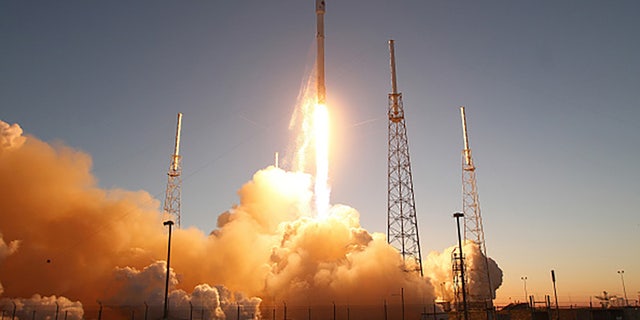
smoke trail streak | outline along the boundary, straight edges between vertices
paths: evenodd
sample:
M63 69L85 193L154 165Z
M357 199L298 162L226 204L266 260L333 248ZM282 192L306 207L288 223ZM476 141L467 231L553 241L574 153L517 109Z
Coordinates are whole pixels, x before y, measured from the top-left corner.
M309 155L313 154L312 144L313 132L313 118L309 116L312 112L312 99L314 95L312 83L314 77L307 77L307 79L302 85L298 96L297 103L293 111L289 124L289 129L292 134L293 143L293 151L291 152L294 156L291 169L296 172L308 172L310 167L314 164L308 162Z

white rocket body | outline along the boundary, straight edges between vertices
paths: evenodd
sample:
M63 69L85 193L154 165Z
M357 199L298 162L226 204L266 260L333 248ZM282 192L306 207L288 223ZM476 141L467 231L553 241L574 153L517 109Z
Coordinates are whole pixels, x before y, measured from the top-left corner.
M316 68L317 76L317 104L325 104L326 97L325 78L324 50L324 24L325 4L325 0L316 0L317 29L317 64Z
M171 167L173 171L177 171L179 168L179 157L180 143L181 129L182 117L182 113L178 113L177 116L177 123L175 139L175 144L173 158Z

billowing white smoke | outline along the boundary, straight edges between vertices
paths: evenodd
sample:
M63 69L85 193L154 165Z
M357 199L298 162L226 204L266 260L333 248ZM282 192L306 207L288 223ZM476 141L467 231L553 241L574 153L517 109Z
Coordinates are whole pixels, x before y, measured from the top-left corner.
M20 243L18 240L15 240L11 241L7 244L4 239L2 233L0 233L0 262L10 255L17 251Z
M189 314L194 312L205 319L224 319L226 315L236 314L238 306L243 319L252 319L260 316L259 307L261 299L257 298L248 298L240 293L234 293L222 286L213 287L207 284L196 285L191 294L183 290L175 288L179 283L173 268L170 268L168 307L173 317L189 318ZM149 307L149 317L159 317L163 314L165 281L166 281L166 261L158 261L140 270L129 267L118 267L114 272L115 277L114 282L116 289L108 295L112 296L104 304L116 306L138 306L145 305Z
M19 125L17 124L10 125L0 120L0 151L21 147L20 146L24 143L25 139L22 135L23 131Z
M402 261L396 250L388 245L383 234L377 233L371 234L359 226L359 214L352 208L345 206L334 206L326 220L300 219L286 224L281 245L273 251L271 258L273 268L267 278L267 288L273 295L280 296L294 302L300 302L310 296L314 296L314 301L328 303L333 300L343 302L351 300L363 303L379 303L382 297L389 296L404 287L411 299L419 300L424 296L431 296L433 290L427 281L421 279L413 274L402 271Z
M20 298L10 299L6 298L0 299L0 305L2 305L5 313L13 318L14 310L16 319L33 319L37 317L37 319L56 319L79 320L83 319L84 312L82 304L78 301L73 302L66 298L53 296L45 297L36 294L27 299Z
M240 204L219 218L219 229L212 234L218 239L226 238L228 244L249 242L250 249L244 248L240 251L234 251L236 256L251 252L250 256L264 258L253 263L259 268L252 271L251 278L257 274L261 285L259 295L272 299L305 305L309 303L329 305L333 302L340 303L380 304L384 298L405 289L407 299L419 301L426 297L433 296L433 289L429 282L403 271L401 258L397 251L387 244L384 234L367 232L359 225L359 214L355 209L342 205L334 205L326 218L320 219L311 217L312 210L309 205L312 198L310 175L297 172L289 172L272 167L257 172L252 180L240 189Z
M484 255L477 244L471 241L465 241L463 247L463 251L465 259L465 276L467 284L467 290L471 299L475 301L484 301L491 298L490 295L495 296L495 291L501 286L503 279L503 275L502 271L494 260L489 257L486 261ZM451 301L455 300L454 289L452 263L452 253L459 254L457 244L446 249L441 253L433 251L427 257L425 263L425 276L430 278L432 284L437 290L437 296L446 301ZM487 275L487 264L489 268L490 284Z
M146 303L153 306L162 306L164 302L164 294L166 270L166 262L162 261L158 261L145 267L141 270L131 267L116 267L114 274L114 283L115 291L109 293L110 298L104 302L109 305L142 305ZM170 270L170 288L173 290L178 282L173 271L174 270Z

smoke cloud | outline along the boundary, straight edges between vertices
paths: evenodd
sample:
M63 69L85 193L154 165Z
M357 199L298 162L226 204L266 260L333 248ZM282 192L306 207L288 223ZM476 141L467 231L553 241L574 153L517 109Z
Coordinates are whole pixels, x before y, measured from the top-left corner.
M367 232L359 225L359 213L346 205L334 205L325 219L312 217L312 177L308 174L269 167L259 171L238 191L239 203L217 217L217 228L208 234L194 228L174 229L171 252L169 308L176 316L185 317L194 312L208 319L223 319L239 313L245 318L259 319L265 307L285 304L304 306L337 304L354 306L376 305L379 314L385 301L398 301L401 290L407 305L421 306L433 300L440 282L450 278L450 259L430 257L425 278L403 271L401 256L387 243L384 234ZM60 144L53 146L31 136L23 136L21 127L0 121L0 204L0 290L2 310L9 310L14 302L21 318L28 318L39 304L44 312L55 312L55 305L71 319L83 319L83 308L130 306L132 312L148 312L135 308L146 307L151 315L161 315L166 271L167 229L163 225L160 201L143 191L105 190L98 187L91 171L91 159L87 154ZM475 262L473 254L469 254L469 261ZM130 313L119 318L132 318Z
M25 139L22 135L23 132L20 126L17 124L10 125L0 120L0 153L2 150L9 149L18 148L24 143Z
M4 259L8 256L12 254L17 250L19 245L19 241L13 240L15 241L12 241L7 244L4 240L1 232L0 235L0 265ZM0 283L0 297L3 293L4 289L1 282Z
M15 240L8 243L8 244L4 241L2 233L0 233L0 262L1 262L8 256L14 253L18 250L19 245L19 241Z
M52 319L57 318L56 313L63 316L60 317L69 320L79 320L83 319L84 312L82 304L79 301L73 302L66 298L53 296L43 297L38 294L34 294L31 298L25 299L24 298L10 299L4 298L0 300L0 305L5 306L5 311L10 310L12 318L15 311L15 317L19 319L33 319L36 313L40 319Z
M490 258L485 259L485 256L477 244L471 241L465 241L463 245L463 251L465 259L465 276L467 280L467 290L472 301L485 301L490 299L501 285L503 280L503 275L502 271L494 260ZM425 263L425 276L430 279L433 286L437 288L437 296L442 300L451 302L455 300L455 292L452 267L453 263L453 253L459 254L457 244L446 249L442 252L431 252L427 257ZM489 269L489 273L487 273L487 264Z
M73 302L74 306L82 309L82 302L92 304L102 300L106 305L126 305L147 303L151 306L161 305L158 299L163 296L166 249L166 230L163 226L158 201L144 191L104 190L97 187L95 179L90 172L91 160L88 155L63 145L52 146L31 136L22 136L22 129L16 124L10 125L0 120L0 175L4 178L0 188L0 292L4 297L12 297L20 312L30 312L29 306ZM221 318L225 303L241 304L247 310L255 309L260 300L248 298L220 286L214 287L206 284L225 284L227 279L236 289L259 292L259 275L253 276L254 266L264 266L238 253L240 249L251 253L253 239L238 241L236 248L225 245L228 239L240 239L243 232L261 224L230 223L238 227L218 230L219 236L207 236L195 229L176 230L174 246L175 271L172 281L171 302L176 311L191 302L206 307L210 318ZM11 306L5 298L2 310L10 310ZM218 298L211 301L201 302L211 296L213 291Z
M255 297L249 298L240 293L234 293L222 286L213 287L207 284L201 284L194 287L190 295L184 290L175 288L179 283L175 272L171 268L170 273L170 294L168 298L169 303L168 307L174 317L189 318L189 313L197 312L201 318L210 319L224 319L225 315L236 311L237 306L242 306L241 311L243 318L250 318L259 317L260 313L259 307L261 299ZM159 319L162 315L166 269L166 261L158 261L140 270L129 267L116 267L115 274L116 291L109 294L110 298L105 304L115 306L151 306L150 317Z

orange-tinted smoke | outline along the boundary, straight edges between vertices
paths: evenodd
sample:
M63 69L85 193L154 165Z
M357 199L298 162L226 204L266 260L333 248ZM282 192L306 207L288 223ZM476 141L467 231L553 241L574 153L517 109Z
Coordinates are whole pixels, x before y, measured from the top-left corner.
M324 303L369 304L380 306L385 299L396 300L400 290L404 290L406 302L433 301L434 293L430 280L403 271L401 259L397 251L388 245L382 234L368 232L360 227L358 211L346 206L332 206L328 219L312 219L312 178L307 174L270 167L256 173L239 191L240 203L218 217L218 228L207 235L194 228L173 230L171 266L176 275L172 295L179 290L195 293L222 284L226 290L244 293L246 297L260 297L264 301L288 301L292 304ZM91 159L87 154L62 145L52 146L31 136L23 137L20 128L0 122L1 133L0 154L0 230L4 257L0 256L0 281L4 288L3 297L30 297L34 294L64 296L93 306L98 301L114 301L113 297L145 293L142 285L132 285L140 277L122 277L124 269L135 275L149 267L158 272L158 262L166 258L167 229L162 225L159 201L143 191L105 190L98 188L91 172ZM162 289L163 277L148 277L151 296ZM188 302L191 296L180 301Z

